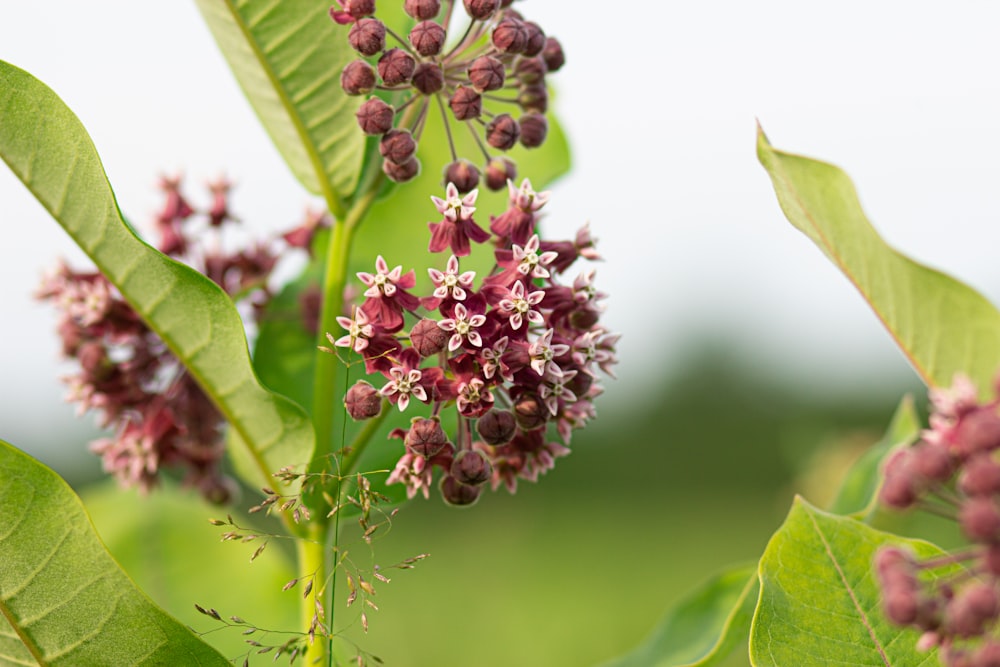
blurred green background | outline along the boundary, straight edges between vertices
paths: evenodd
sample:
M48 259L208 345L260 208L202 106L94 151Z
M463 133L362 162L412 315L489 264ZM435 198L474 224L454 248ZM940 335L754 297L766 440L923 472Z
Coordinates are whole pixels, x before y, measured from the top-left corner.
M647 635L668 607L725 565L757 559L797 492L820 504L827 502L843 470L882 434L903 392L913 393L920 408L927 401L917 380L894 389L803 387L778 372L769 374L721 344L695 349L664 386L639 396L611 380L609 394L598 405L600 418L573 439L573 452L536 484L522 483L514 497L503 491L487 495L473 508L457 509L444 506L436 494L404 506L370 550L348 529L346 543L350 560L363 569L379 562L391 583L376 583L378 611L369 610L370 629L366 637L359 625L360 604L346 609L346 589L340 579L335 624L350 641L394 667L445 665L596 665L630 650ZM153 599L201 632L233 659L245 653L240 629L225 629L193 610L195 602L270 629L294 629L299 587L282 593L281 586L295 575L288 545L273 541L252 565L248 559L259 543L219 542L223 529L210 526L207 517L223 518L227 510L202 506L193 496L173 490L143 498L95 478L92 470L59 470L79 488L109 549ZM411 571L385 569L392 564L421 553L431 554ZM251 523L243 511L255 501L249 493L231 513L238 524ZM250 638L280 643L286 636L257 633ZM734 665L748 664L744 654L729 661ZM251 664L270 662L270 656L258 656Z

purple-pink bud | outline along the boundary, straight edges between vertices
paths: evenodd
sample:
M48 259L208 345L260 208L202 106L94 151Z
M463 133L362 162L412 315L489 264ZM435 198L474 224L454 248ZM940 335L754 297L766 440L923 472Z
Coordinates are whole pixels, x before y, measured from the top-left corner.
M471 18L475 20L485 20L491 17L500 7L500 0L463 0L464 7Z
M396 86L410 82L416 67L416 62L412 56L399 48L391 48L384 52L377 64L378 73L385 86Z
M959 489L968 496L989 496L1000 492L1000 467L988 453L981 453L971 457L964 463L958 482Z
M442 428L438 419L434 418L414 418L411 422L411 426L404 439L407 449L416 455L429 458L440 452L448 443L448 439Z
M549 72L554 72L559 70L565 63L565 55L559 41L553 37L548 37L541 54Z
M505 76L503 63L492 56L481 56L472 62L467 71L468 78L475 90L481 93L500 89L504 86Z
M452 95L449 101L449 105L456 119L462 121L478 118L482 110L482 96L471 87L459 86Z
M485 413L477 422L477 432L488 445L502 445L510 442L516 433L517 423L512 413L507 410L500 410L494 408Z
M383 134L392 129L395 111L392 106L377 97L372 97L360 106L356 114L357 121L362 130L366 134L375 136Z
M974 541L985 543L997 543L1000 539L1000 510L991 498L975 497L965 501L959 513L959 521L965 534Z
M524 51L528 42L528 34L521 20L507 16L500 20L494 29L492 36L492 42L497 51L507 54L518 54Z
M413 73L412 80L412 85L420 92L425 95L431 95L441 91L444 87L444 75L440 66L431 62L418 63Z
M519 118L519 123L521 132L520 139L521 144L527 148L535 148L543 144L547 135L548 125L546 119L543 115L536 113L526 113Z
M410 333L410 342L412 347L422 357L429 357L442 351L447 344L451 334L441 329L437 322L425 317L414 325Z
M379 148L380 154L388 161L398 165L404 164L414 156L416 149L416 143L409 131L404 129L392 129L385 133L380 141Z
M414 49L422 56L427 57L438 55L441 51L445 42L446 34L445 29L436 22L429 20L419 22L412 28L409 34L409 40Z
M496 156L490 159L485 170L485 183L488 188L493 191L499 191L506 188L508 180L512 181L516 178L517 172L515 163L508 158Z
M524 85L534 85L543 83L547 69L543 59L539 57L533 57L531 58L521 58L517 60L513 72L518 81Z
M548 110L548 91L543 81L538 83L525 86L520 89L517 100L523 110L544 113Z
M349 95L358 95L370 93L374 88L376 83L375 74L371 66L366 62L362 60L356 60L348 64L344 69L341 76L341 88Z
M345 406L348 413L354 420L363 420L375 417L380 414L382 405L382 398L377 389L364 380L358 380L347 392L345 396Z
M441 6L440 0L405 0L404 7L405 12L410 16L418 20L425 20L432 19L439 13Z
M981 635L988 624L995 620L1000 612L1000 599L992 584L981 582L973 582L964 587L947 605L945 611L945 628L958 637L967 638Z
M382 170L393 182L400 183L411 180L419 174L420 170L420 161L414 157L401 164L397 164L387 159L383 161Z
M957 437L958 447L965 453L972 453L980 451L991 451L1000 447L1000 415L994 406L977 408L962 416L957 427Z
M532 58L542 52L546 42L546 36L538 24L526 20L523 25L527 35L526 45L523 51L523 55L528 58Z
M464 159L460 159L446 166L444 176L444 184L450 183L454 184L460 194L466 194L470 192L478 186L480 176L479 171L472 163Z
M354 49L365 56L372 56L385 48L386 27L380 20L371 18L362 18L355 22L350 29L348 37L349 42Z
M508 114L498 114L491 122L487 124L485 129L487 141L492 147L502 150L508 150L516 144L520 136L520 127L516 120Z
M519 426L526 431L537 429L544 425L548 419L549 415L548 409L538 396L532 393L525 393L518 398L514 403L513 412L516 420Z
M469 506L475 503L481 494L482 487L463 484L453 477L449 475L442 478L440 485L440 490L444 501L450 505L457 506Z
M484 453L478 450L463 450L457 454L452 463L450 473L459 483L472 486L479 486L488 481L492 475L493 470L492 465Z

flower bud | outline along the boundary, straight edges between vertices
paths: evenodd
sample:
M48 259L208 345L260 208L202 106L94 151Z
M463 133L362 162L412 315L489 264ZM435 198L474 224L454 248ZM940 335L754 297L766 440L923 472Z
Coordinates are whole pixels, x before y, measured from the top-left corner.
M451 476L446 476L441 479L440 488L443 500L450 505L457 506L469 506L475 503L481 494L482 486L472 486L463 484Z
M429 62L425 62L417 65L412 77L412 84L418 91L426 95L431 95L442 90L444 86L444 75L442 69L437 64Z
M379 148L380 154L388 161L400 166L413 158L416 150L416 143L409 131L404 129L392 129L385 133L380 141Z
M383 171L393 182L400 183L411 180L419 174L420 170L420 163L418 159L414 157L409 160L401 164L394 163L388 160L384 160L382 167Z
M404 444L411 453L427 458L432 457L443 449L448 442L447 436L444 432L437 418L418 418L413 419L404 439Z
M543 83L547 69L543 59L539 57L534 57L530 58L519 58L513 70L515 76L522 85L534 85Z
M534 22L527 21L522 23L527 36L526 44L522 54L528 58L532 58L542 52L546 42L546 36L541 28Z
M429 357L442 351L447 344L451 334L440 328L435 320L424 318L414 325L410 333L410 344L422 357Z
M481 56L472 62L467 71L468 78L473 87L480 93L497 90L504 86L505 76L503 63L491 56Z
M349 415L355 420L362 420L375 417L380 414L382 405L382 397L372 385L363 380L359 380L346 393L344 404Z
M508 180L513 181L517 176L516 165L510 159L503 157L492 157L485 168L485 182L488 188L493 191L498 191L505 188Z
M341 4L344 9L344 11L356 19L372 15L375 11L375 0L342 0Z
M505 410L491 409L478 419L477 426L477 432L488 445L502 445L510 442L516 432L517 424L513 414L509 411Z
M376 83L375 74L371 66L366 62L362 60L356 60L348 64L344 69L341 76L341 88L349 95L358 95L370 93L374 88Z
M508 114L499 114L491 122L487 124L485 129L487 141L492 147L502 150L508 150L516 144L520 135L520 128L516 120Z
M492 465L486 455L478 450L465 450L458 453L452 463L450 473L459 483L472 486L479 486L488 481L492 475L493 470Z
M396 86L410 82L416 67L416 62L411 55L399 48L392 48L385 51L377 63L378 74L385 86Z
M989 496L1000 492L1000 467L989 454L981 453L971 457L965 462L958 480L958 487L965 494L971 496Z
M543 115L536 113L528 113L521 116L519 123L521 130L520 143L527 148L534 148L542 145L546 137L548 127L546 119Z
M995 407L983 407L974 410L962 416L957 427L957 440L960 450L964 453L972 453L980 451L990 451L1000 447L1000 415Z
M76 357L82 368L90 378L99 379L104 376L111 366L104 345L100 342L91 340L83 343L79 346L76 352Z
M545 62L548 71L553 72L558 71L565 63L565 56L561 45L557 39L553 37L548 37L546 41L541 55Z
M539 83L523 87L519 91L517 100L522 109L542 113L546 112L548 108L548 91L544 83Z
M405 12L410 16L418 20L425 20L432 19L439 13L441 6L440 0L405 0L404 7Z
M478 169L471 162L461 159L449 164L445 169L444 184L450 183L454 184L460 194L466 194L470 192L478 186L480 174Z
M995 620L1000 612L1000 598L992 585L984 582L973 582L966 586L953 598L949 602L945 610L946 625L947 629L959 637L968 638L982 634L988 624Z
M471 18L475 20L485 20L491 17L500 7L500 0L463 0L464 7Z
M969 498L962 506L959 513L959 521L965 534L974 541L986 543L997 543L1000 539L1000 510L991 498Z
M463 86L459 86L449 100L449 105L456 119L462 121L477 118L480 116L482 108L482 100L481 95L472 88Z
M409 40L414 49L422 56L427 57L438 55L442 51L446 36L446 31L442 26L433 21L425 20L415 25L409 34Z
M371 18L362 18L353 24L348 35L349 45L364 56L372 56L381 51L385 48L386 27L380 20Z
M381 135L392 129L395 109L378 97L372 97L360 106L356 114L358 123L364 133L370 135Z
M517 19L509 17L505 17L495 26L492 36L492 42L494 46L499 52L507 54L518 54L523 52L527 45L528 39L528 35L521 21Z
M513 410L515 418L518 424L523 430L528 431L543 427L549 417L549 411L545 405L536 394L530 393L525 393L517 399L514 405Z

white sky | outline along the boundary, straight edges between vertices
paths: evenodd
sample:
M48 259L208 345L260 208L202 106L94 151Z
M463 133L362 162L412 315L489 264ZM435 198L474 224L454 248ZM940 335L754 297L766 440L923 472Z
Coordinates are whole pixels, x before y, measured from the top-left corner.
M724 337L749 350L759 366L778 366L816 383L852 387L899 383L913 376L859 296L809 242L785 222L754 149L756 118L777 147L829 160L845 168L858 186L867 213L884 236L911 256L960 276L995 301L1000 300L1000 267L995 250L1000 233L1000 77L999 5L985 0L943 3L846 0L836 3L778 1L580 3L567 0L525 0L518 9L564 43L568 64L553 80L560 90L558 109L574 143L575 171L557 186L546 219L552 236L565 236L589 219L607 261L598 268L598 287L612 294L607 321L623 334L618 396L667 376L699 338ZM89 3L6 3L0 11L0 57L31 72L52 87L82 119L99 150L124 212L139 223L149 219L157 205L156 175L183 169L192 185L226 171L240 182L234 204L246 219L283 229L297 220L308 198L281 163L228 72L192 2L117 0ZM44 445L47 433L72 421L72 409L62 404L53 313L29 297L40 275L58 256L79 257L72 244L7 169L0 168L0 219L6 236L0 244L0 372L0 436L28 449Z

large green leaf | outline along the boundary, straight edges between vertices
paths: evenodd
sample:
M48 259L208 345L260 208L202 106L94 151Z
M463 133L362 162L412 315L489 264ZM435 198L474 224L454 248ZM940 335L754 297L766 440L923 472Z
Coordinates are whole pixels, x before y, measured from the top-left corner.
M189 267L169 259L141 241L123 219L97 153L80 121L49 88L21 69L0 61L0 156L147 323L162 338L216 404L245 443L256 468L265 476L286 465L308 462L315 442L311 423L299 406L261 386L251 366L242 320L228 296L215 284Z
M741 643L746 644L758 594L758 582L755 565L742 565L728 570L714 577L672 609L661 622L648 639L628 655L607 663L602 667L709 667L719 664Z
M880 472L882 463L895 447L910 445L916 440L920 432L920 423L914 407L912 397L906 396L901 401L883 438L864 453L848 471L830 508L831 512L844 515L853 513L857 519L869 519L876 509L878 492L882 479Z
M195 0L229 65L258 116L295 176L311 192L322 195L333 207L349 194L359 176L365 136L358 129L354 116L362 98L347 96L339 86L339 77L345 65L356 57L348 43L345 32L329 18L330 0Z
M227 660L152 602L132 582L105 550L81 503L66 483L54 472L7 443L0 440L0 469L3 473L0 497L0 614L6 621L0 621L0 663L12 665L229 665Z
M860 291L923 379L931 386L950 386L956 373L961 372L970 376L984 394L989 391L1000 364L1000 312L980 294L961 282L909 259L886 244L866 219L851 181L843 171L829 164L776 150L770 145L763 132L759 130L757 145L759 159L770 175L782 209L791 223L811 239Z
M750 634L750 658L757 667L831 664L831 660L842 665L876 665L913 667L938 664L936 653L917 651L918 631L893 625L885 619L879 607L879 589L873 573L873 558L877 549L884 544L906 544L921 558L942 555L941 550L927 542L904 539L872 528L856 520L825 513L797 497L785 522L771 539L760 562L760 595Z

